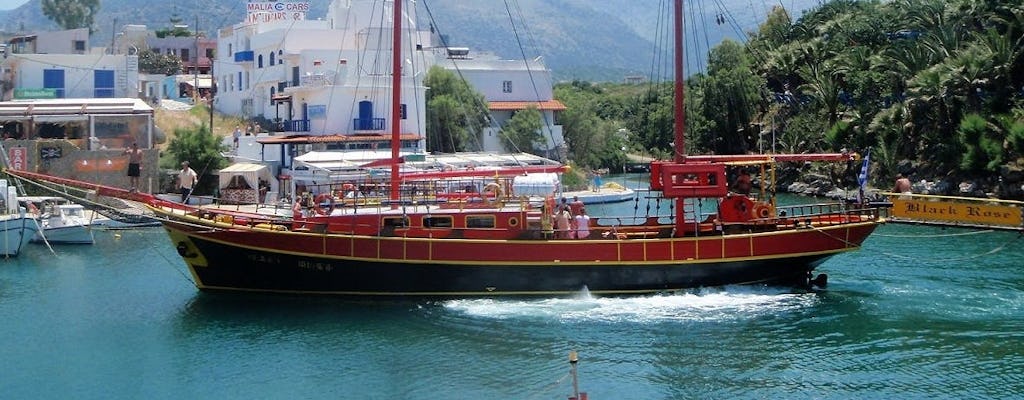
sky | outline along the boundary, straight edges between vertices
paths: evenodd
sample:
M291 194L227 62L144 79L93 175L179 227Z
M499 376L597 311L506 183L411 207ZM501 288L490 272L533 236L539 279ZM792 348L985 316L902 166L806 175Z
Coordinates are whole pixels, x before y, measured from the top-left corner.
M28 0L0 0L0 10L10 10L18 7L28 2Z

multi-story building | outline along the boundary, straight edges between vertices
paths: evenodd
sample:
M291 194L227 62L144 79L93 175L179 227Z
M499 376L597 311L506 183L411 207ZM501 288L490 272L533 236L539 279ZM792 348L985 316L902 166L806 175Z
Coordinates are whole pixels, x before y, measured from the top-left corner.
M484 130L479 139L484 151L500 151L504 149L499 133L502 127L516 112L532 107L541 112L542 118L541 132L546 142L543 148L536 149L543 151L545 157L561 160L565 145L561 126L556 123L557 112L563 111L567 108L553 97L553 84L550 70L539 59L527 60L502 60L495 57L470 57L469 48L450 48L439 62L440 66L456 72L474 88L483 95L488 104L493 124ZM534 149L519 149L523 151L529 151Z
M324 19L307 20L303 12L276 13L263 11L251 3L247 20L219 30L214 75L218 91L214 106L218 111L243 117L273 121L270 129L295 135L330 136L336 139L317 138L315 142L319 148L364 150L387 144L391 109L392 2L376 0L334 0ZM496 132L517 111L535 105L544 115L543 135L548 141L544 149L554 156L564 145L560 126L555 124L556 113L565 106L552 98L552 81L550 72L539 59L527 61L517 60L475 59L468 56L468 49L434 47L439 41L436 32L417 23L416 8L403 8L402 60L401 129L404 150L416 152L425 150L425 87L423 83L428 69L435 64L458 71L488 100L495 125L484 131L478 141L485 152L506 152ZM301 6L306 3L283 3Z
M335 136L334 145L344 147L345 136L384 136L392 131L389 122L393 103L391 97L392 23L387 11L380 9L381 1L359 0L331 2L325 19L307 20L303 12L273 13L250 7L247 20L219 31L214 72L218 90L214 105L218 111L250 118L264 118L273 122L271 129L314 136ZM406 151L419 152L425 149L423 130L425 119L423 75L433 63L429 30L421 30L415 23L415 9L406 9L402 38L402 92L399 100L404 147ZM286 3L296 5L308 3Z
M3 62L3 75L0 79L0 85L3 89L3 100L40 98L112 98L137 97L138 75L138 59L136 55L108 54L102 50L94 51L89 47L88 32L85 28L65 31L44 32L16 37L9 40Z

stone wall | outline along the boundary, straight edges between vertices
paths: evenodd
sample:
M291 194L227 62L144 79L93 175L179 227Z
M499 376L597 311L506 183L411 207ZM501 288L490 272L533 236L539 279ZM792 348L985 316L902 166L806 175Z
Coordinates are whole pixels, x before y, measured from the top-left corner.
M1 143L9 158L12 148L26 148L25 169L29 171L116 187L129 188L129 181L127 174L128 156L123 149L83 150L84 143L79 140L55 139L40 139L36 140L5 140ZM159 192L159 149L143 149L144 154L140 179L140 191L149 192Z

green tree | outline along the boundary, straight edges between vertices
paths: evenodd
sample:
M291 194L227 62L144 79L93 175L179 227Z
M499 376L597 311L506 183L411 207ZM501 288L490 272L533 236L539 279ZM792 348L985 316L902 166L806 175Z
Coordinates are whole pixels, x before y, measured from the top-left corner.
M707 82L704 86L703 109L704 116L714 122L713 135L720 139L711 147L717 154L741 154L752 148L755 141L749 130L750 124L761 104L764 81L753 73L749 57L737 42L726 40L713 49L709 57Z
M159 54L149 49L144 49L138 53L139 68L139 72L154 74L171 75L179 74L182 70L183 66L181 58L170 54Z
M467 82L459 78L452 72L435 65L429 71L424 83L429 89L426 94L426 117L427 151L447 153L470 150L479 150L481 146L480 136L490 120L489 114L485 106L486 102L483 95L473 90Z
M993 137L987 121L982 117L976 114L971 114L964 117L960 124L958 131L959 139L965 150L961 159L961 167L967 171L976 172L987 170L993 170L1002 162L1002 142Z
M533 105L526 109L518 111L509 119L499 133L503 143L507 150L537 154L536 146L540 144L544 143L544 138L540 130L543 126L541 113Z
M201 34L198 32L194 32L188 29L187 25L183 25L183 21L178 15L173 15L170 19L171 27L156 30L154 33L158 38L173 37L192 37Z
M69 29L88 28L91 34L93 29L94 18L99 8L100 4L99 0L41 0L41 7L43 14L63 29Z
M221 138L212 134L208 126L204 124L194 129L181 128L175 129L175 138L168 143L167 151L171 157L162 158L161 167L171 169L178 169L182 161L189 161L192 167L200 176L200 184L197 188L198 193L212 193L218 184L211 179L203 179L203 175L228 165L228 161L221 153L228 151L228 147L222 143Z

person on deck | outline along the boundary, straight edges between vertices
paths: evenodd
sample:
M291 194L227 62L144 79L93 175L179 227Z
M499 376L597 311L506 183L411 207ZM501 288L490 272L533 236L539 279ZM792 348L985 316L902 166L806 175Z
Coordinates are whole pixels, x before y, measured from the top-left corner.
M737 193L742 194L749 194L752 189L752 182L750 174L745 170L741 170L733 186L733 190Z
M567 206L560 206L556 208L556 212L554 216L556 239L568 239L570 232L570 222L571 218L569 207Z
M183 161L181 165L182 167L178 174L179 189L181 196L181 203L186 203L192 192L194 185L198 181L198 176L194 170L189 167L189 161Z
M574 217L579 215L585 204L580 200L578 196L573 196L573 201L569 205L571 213Z
M908 194L912 193L911 184L908 178L901 174L897 174L896 178L897 178L892 192L903 194Z
M575 217L575 239L587 239L590 235L589 225L590 223L590 217L587 215L584 207L581 207L578 214Z

